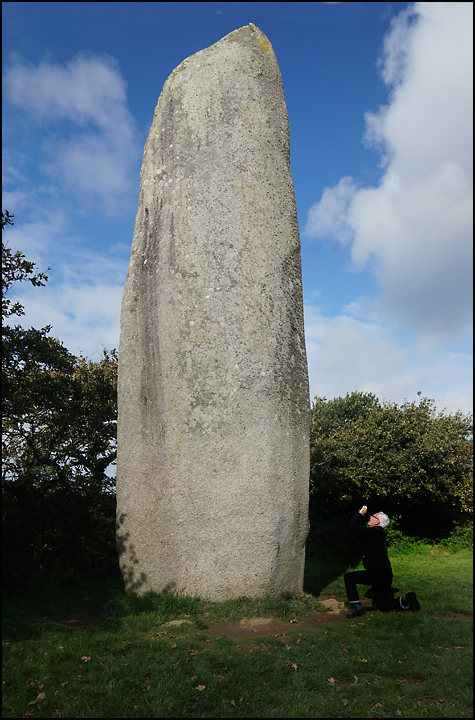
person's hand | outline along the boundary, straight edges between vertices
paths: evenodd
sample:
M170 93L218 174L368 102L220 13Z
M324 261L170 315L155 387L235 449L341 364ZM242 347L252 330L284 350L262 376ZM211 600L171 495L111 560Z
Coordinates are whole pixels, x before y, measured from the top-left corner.
M366 513L368 508L366 507L368 506L363 505L359 512L361 514L364 516Z

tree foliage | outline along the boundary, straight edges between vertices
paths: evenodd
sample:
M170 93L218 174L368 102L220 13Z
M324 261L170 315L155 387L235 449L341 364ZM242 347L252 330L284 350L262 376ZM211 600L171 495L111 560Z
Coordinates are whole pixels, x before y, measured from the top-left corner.
M38 330L4 323L2 329L2 496L4 583L9 590L72 579L102 575L116 565L114 531L115 499L113 492L115 484L107 470L116 459L117 381L117 352L104 350L102 359L95 363L73 355L56 339L50 336L50 326ZM26 281L41 287L48 278L19 252L13 253L5 246L2 239L3 278L2 283L2 318L25 314L20 303L11 304L6 294L16 281ZM2 227L12 223L12 215L2 212Z
M406 402L401 405L388 402L380 403L372 394L350 393L346 397L328 401L324 398L316 398L312 411L311 454L311 510L313 515L327 518L355 511L361 503L371 504L373 512L383 509L390 514L400 515L402 528L409 533L422 536L437 537L450 530L454 523L470 517L473 510L472 415L436 413L432 399L419 397L419 402Z
M12 304L10 300L6 297L7 292L13 287L16 282L28 280L33 286L43 286L48 279L47 274L40 272L36 272L36 267L33 262L26 260L24 254L19 251L12 253L10 249L5 245L2 236L2 320L12 315L23 315L24 311L23 307L19 302ZM2 211L2 231L8 225L13 225L13 217L15 216L7 211Z
M2 444L4 485L11 483L41 487L47 492L62 486L95 494L111 489L111 480L105 471L116 459L116 397L117 353L105 351L101 362L93 363L74 356L57 340L50 337L45 330L25 330L18 326L6 328L3 337L2 380L3 393L2 402L3 431Z

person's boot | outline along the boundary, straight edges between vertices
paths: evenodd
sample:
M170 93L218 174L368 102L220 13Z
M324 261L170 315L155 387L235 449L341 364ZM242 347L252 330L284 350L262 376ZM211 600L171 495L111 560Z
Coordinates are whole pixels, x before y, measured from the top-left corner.
M352 608L351 612L347 613L347 618L351 619L352 618L362 616L366 614L365 610L360 602L351 602L351 608Z
M410 592L400 597L400 603L404 610L419 611L421 607L416 595L414 592Z

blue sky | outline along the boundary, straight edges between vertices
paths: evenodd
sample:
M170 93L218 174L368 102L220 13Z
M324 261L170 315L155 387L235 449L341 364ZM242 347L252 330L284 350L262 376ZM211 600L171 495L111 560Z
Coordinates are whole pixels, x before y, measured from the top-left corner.
M472 241L473 3L285 2L198 2L44 3L4 2L3 13L3 208L15 214L15 226L3 232L11 249L21 250L42 269L51 268L45 288L16 285L10 293L26 306L25 326L53 326L52 331L73 353L99 359L103 347L118 348L120 303L128 265L138 198L142 152L162 86L171 72L187 57L216 42L230 32L252 21L271 41L281 69L289 116L292 171L300 223L307 348L311 395L332 398L358 389L395 402L417 399L417 392L434 399L438 410L472 412Z

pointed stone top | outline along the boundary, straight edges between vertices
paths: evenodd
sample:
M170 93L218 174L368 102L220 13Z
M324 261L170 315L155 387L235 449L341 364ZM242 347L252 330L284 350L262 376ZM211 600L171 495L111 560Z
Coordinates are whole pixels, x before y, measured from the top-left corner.
M276 61L276 57L270 41L266 36L255 24L251 23L233 31L212 45L188 57L174 70L169 79L171 79L177 72L186 68L191 61L204 60L225 48L222 46L228 46L232 44L240 45L246 48L246 53L253 49L258 50Z
M273 50L270 42L266 36L257 26L252 23L249 24L233 31L223 38L220 42L226 41L231 42L244 42L247 40L257 38L257 39L265 53L273 52Z
M160 105L180 104L181 108L176 107L174 112L185 111L190 127L190 136L194 133L204 141L213 130L222 126L226 115L234 118L250 111L250 107L257 102L261 112L267 116L266 122L281 139L282 144L289 149L287 112L281 75L277 59L271 44L265 34L255 25L251 23L233 31L214 44L190 56L174 69L166 81L157 105L156 113Z

